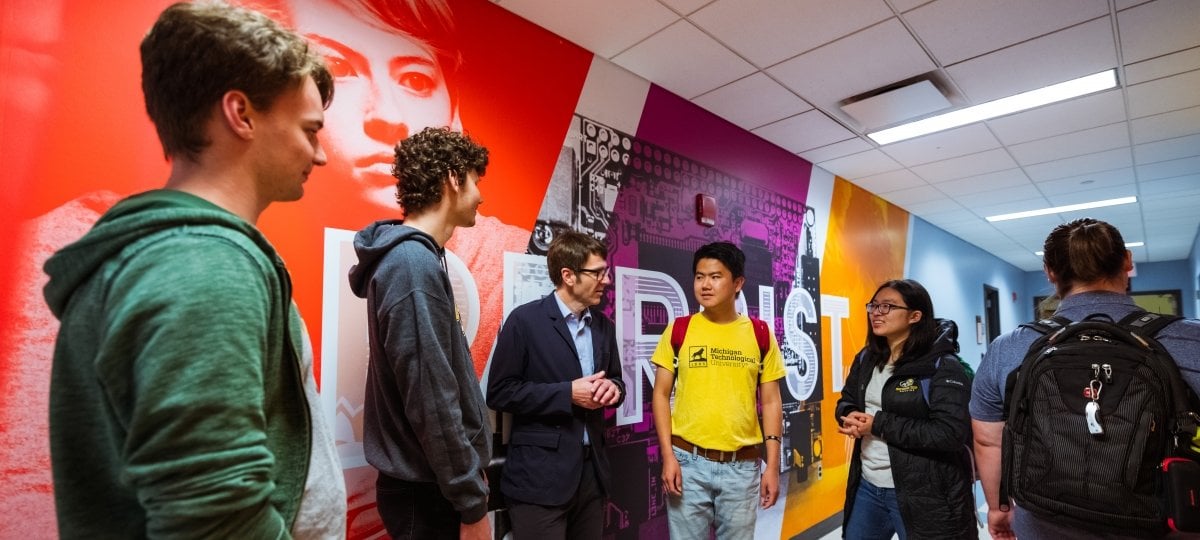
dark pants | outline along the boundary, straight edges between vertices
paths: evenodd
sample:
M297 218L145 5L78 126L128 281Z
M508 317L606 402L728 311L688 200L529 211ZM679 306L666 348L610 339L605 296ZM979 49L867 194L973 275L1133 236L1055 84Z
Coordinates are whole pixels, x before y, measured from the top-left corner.
M604 524L604 498L599 486L592 460L584 459L580 483L575 494L566 504L559 506L545 506L526 503L509 498L509 516L511 520L515 540L579 539L586 540L599 540L602 536Z
M376 483L376 499L379 513L390 536L395 540L458 539L460 535L461 516L442 495L436 483L410 482L397 479L380 474Z

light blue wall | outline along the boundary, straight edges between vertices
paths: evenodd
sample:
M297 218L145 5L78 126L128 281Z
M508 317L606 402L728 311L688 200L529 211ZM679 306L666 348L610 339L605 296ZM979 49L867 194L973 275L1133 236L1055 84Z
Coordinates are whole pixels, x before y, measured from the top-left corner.
M1200 277L1200 234L1198 234L1194 240L1189 259L1188 272L1189 288L1185 290L1185 297L1183 303L1186 305L1192 305L1195 313L1200 313ZM1189 299L1195 299L1190 302Z
M1132 292L1163 290L1181 290L1181 304L1184 316L1194 318L1197 312L1197 306L1194 300L1196 287L1196 268L1195 249L1193 249L1193 258L1188 260L1171 261L1150 263L1137 263L1136 268L1137 275L1131 279L1131 288ZM1042 271L1026 273L1025 280L1026 286L1031 296L1050 295L1053 290ZM1032 318L1032 301L1029 303L1029 318Z
M976 367L987 347L976 340L976 317L984 318L984 283L999 290L1001 334L1032 318L1032 297L1028 290L1025 272L969 243L917 217L912 217L908 242L905 275L922 283L930 291L937 317L954 319L959 325L962 357Z

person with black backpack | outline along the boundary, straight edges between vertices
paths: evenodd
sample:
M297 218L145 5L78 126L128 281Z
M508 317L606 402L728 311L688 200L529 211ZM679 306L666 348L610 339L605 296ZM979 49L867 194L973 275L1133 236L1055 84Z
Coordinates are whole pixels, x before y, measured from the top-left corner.
M843 514L843 534L850 540L903 538L936 538L957 539L978 538L973 495L974 478L969 447L971 436L967 406L970 396L970 376L957 355L957 328L953 321L935 319L931 297L919 281L891 280L881 285L867 305L868 339L852 364L836 409L840 432L855 439Z
M970 407L979 475L987 501L989 533L995 538L1076 538L1083 534L1093 538L1156 538L1168 535L1168 526L1179 528L1178 516L1170 516L1163 498L1169 490L1160 465L1187 448L1196 431L1194 392L1200 388L1200 321L1147 314L1126 294L1132 258L1118 229L1102 221L1085 217L1056 227L1044 242L1044 271L1062 301L1051 318L1027 324L997 338L988 349L975 378Z

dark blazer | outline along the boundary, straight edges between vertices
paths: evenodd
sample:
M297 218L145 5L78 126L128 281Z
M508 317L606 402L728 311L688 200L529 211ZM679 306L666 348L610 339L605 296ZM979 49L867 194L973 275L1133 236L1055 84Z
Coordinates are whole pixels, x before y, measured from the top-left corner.
M497 340L488 377L487 404L497 411L512 413L513 418L508 453L500 488L507 498L538 505L555 506L567 503L578 488L584 456L583 430L587 429L594 454L593 460L604 494L610 493L610 466L605 450L603 409L588 410L572 404L570 382L583 376L577 350L553 294L515 308L505 322ZM620 391L619 405L626 395L613 322L598 310L590 308L595 370L616 384Z

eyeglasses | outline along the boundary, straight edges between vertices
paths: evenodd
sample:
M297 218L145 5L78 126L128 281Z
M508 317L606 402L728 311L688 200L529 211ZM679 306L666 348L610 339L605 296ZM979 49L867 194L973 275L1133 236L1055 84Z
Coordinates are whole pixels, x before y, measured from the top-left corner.
M877 312L883 315L889 314L891 310L896 309L910 310L909 307L895 305L888 303L880 303L870 302L865 305L867 312L871 313Z
M602 280L606 278L611 278L609 267L602 267L600 268L592 268L594 269L584 268L576 269L574 272L584 274L590 274L595 280Z

